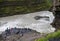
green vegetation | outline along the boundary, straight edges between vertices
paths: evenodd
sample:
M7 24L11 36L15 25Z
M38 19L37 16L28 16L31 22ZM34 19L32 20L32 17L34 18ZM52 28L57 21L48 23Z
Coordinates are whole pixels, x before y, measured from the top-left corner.
M48 39L56 37L60 37L60 30L57 30L59 31L49 34L45 37L40 38L35 40L36 41L48 41Z
M33 12L45 10L49 10L52 5L52 0L2 0L4 1L0 0L0 3L3 5L0 5L0 16L5 16L3 15L7 16L5 15L9 16L8 15L21 14ZM6 2L7 2L7 4L3 3Z

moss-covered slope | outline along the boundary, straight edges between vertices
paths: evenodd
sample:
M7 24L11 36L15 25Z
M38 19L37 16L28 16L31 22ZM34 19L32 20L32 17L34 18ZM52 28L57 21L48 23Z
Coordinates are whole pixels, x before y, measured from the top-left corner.
M52 5L52 1L50 0L0 0L0 16L5 16L17 14L27 13L32 12L44 10L49 10Z

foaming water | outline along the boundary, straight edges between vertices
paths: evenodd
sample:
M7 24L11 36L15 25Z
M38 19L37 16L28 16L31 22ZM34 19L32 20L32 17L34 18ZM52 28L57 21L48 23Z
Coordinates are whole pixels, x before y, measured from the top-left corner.
M39 12L32 13L21 15L17 15L6 17L4 17L0 18L0 31L5 31L8 27L8 29L15 28L15 27L18 28L28 28L38 31L36 32L44 33L48 33L56 31L54 30L56 29L51 26L53 25L50 25L53 21L55 17L54 16L52 12L46 11L43 11ZM38 19L38 20L35 19L36 15ZM38 16L39 16L39 17L38 18Z

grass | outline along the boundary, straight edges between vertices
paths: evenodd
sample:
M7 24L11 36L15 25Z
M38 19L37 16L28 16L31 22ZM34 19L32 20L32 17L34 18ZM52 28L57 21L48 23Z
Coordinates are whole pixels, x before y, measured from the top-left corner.
M58 32L51 33L49 34L45 37L40 38L35 40L36 41L48 41L48 39L56 37L60 37L60 30L56 31Z

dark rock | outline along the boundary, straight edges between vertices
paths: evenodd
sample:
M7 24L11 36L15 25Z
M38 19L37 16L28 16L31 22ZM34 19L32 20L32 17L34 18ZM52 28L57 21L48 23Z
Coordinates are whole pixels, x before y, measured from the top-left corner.
M34 18L37 20L38 20L42 17L40 16L35 16Z
M50 38L49 41L60 41L60 37L56 37L54 38Z
M12 28L10 29L6 29L2 34L3 37L6 37L11 35L20 34L22 36L26 33L32 32L36 32L34 30L27 28Z

